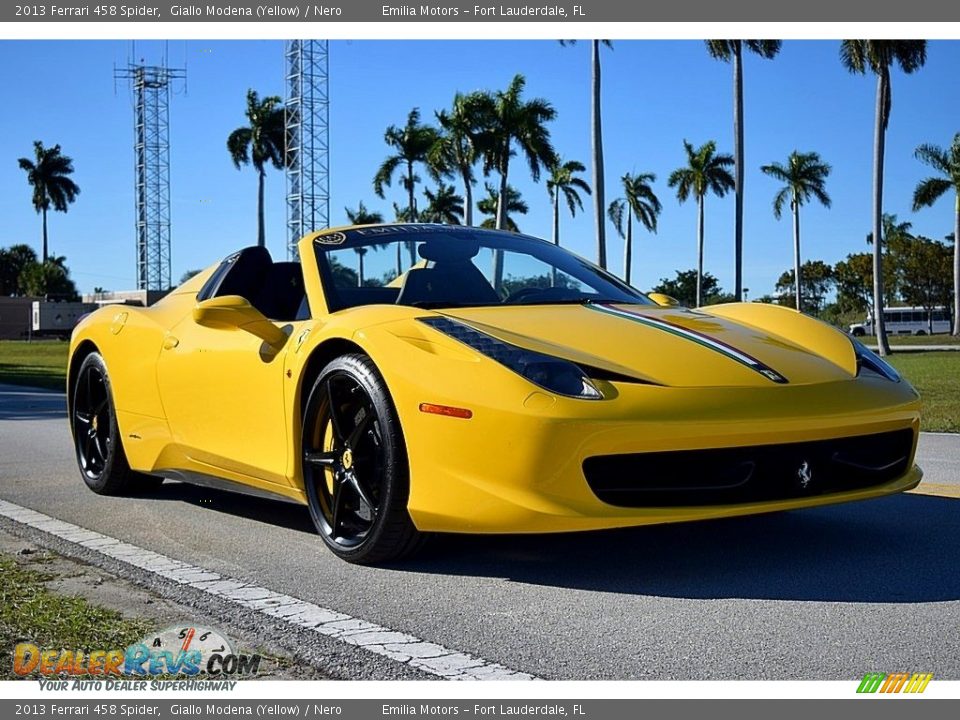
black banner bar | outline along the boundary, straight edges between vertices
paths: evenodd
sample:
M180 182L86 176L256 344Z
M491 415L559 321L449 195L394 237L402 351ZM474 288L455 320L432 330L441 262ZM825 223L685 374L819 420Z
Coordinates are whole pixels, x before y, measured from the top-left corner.
M575 2L472 2L420 3L384 2L380 0L258 2L254 0L210 0L179 4L159 0L117 3L65 0L61 2L5 3L0 8L0 22L297 22L312 24L334 22L681 22L693 20L701 22L772 22L776 21L875 22L954 22L960 20L960 4L935 0L915 0L908 4L879 0L870 3L827 0L809 0L803 3L778 3L767 0L689 0L683 3L629 3L622 0L579 0Z
M374 720L387 717L392 720L454 718L458 720L527 720L531 718L577 720L624 720L628 718L664 718L677 716L736 717L740 720L788 720L815 717L869 718L873 720L900 720L907 713L912 720L932 720L956 716L960 701L950 700L909 699L909 712L903 705L904 699L799 700L581 700L407 700L225 700L202 697L177 700L144 698L132 701L110 697L75 699L66 696L57 699L0 701L0 717L13 718L95 717L164 720L217 717L295 718L299 720Z

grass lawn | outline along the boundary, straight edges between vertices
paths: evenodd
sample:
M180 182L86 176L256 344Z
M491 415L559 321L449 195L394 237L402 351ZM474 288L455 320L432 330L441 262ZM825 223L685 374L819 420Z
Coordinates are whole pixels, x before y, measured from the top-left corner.
M12 651L17 642L31 642L42 648L86 649L122 649L139 640L152 628L152 623L145 620L130 620L113 610L93 605L83 598L56 594L48 590L44 582L50 578L41 571L22 566L9 555L0 555L0 577L4 578L0 586L0 649L4 654L4 661L0 666L0 680L11 680L19 677L13 672Z
M919 346L928 345L960 345L960 337L947 334L936 334L938 335L914 336L905 335L889 336L891 346L895 347L899 345L915 345ZM875 338L860 338L866 341L866 344L871 345L875 344Z
M69 343L58 340L49 340L29 342L23 341L8 340L0 342L0 383L8 383L60 390L64 390Z
M923 399L922 429L930 431L960 432L960 351L947 351L945 352L909 352L895 353L888 359L919 391Z
M923 429L931 431L960 432L960 351L937 352L894 353L892 363L920 392L924 399ZM68 343L59 341L40 341L29 343L22 341L0 341L0 383L20 384L64 390ZM942 335L932 338L920 337L902 338L911 341L944 341L951 336Z

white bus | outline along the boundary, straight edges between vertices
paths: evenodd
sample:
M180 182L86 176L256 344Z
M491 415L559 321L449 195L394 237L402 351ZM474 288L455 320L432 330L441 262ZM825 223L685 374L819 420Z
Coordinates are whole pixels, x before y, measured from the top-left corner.
M886 331L890 336L899 334L920 336L929 334L948 333L951 329L949 313L944 306L936 306L929 314L921 307L893 307L884 309L884 318ZM855 336L875 335L875 330L872 316L868 316L862 323L854 323L849 326L849 332Z

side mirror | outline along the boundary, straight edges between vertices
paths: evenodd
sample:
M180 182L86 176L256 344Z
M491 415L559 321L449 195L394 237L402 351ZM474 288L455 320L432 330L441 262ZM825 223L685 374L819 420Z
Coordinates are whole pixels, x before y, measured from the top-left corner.
M266 342L270 346L278 349L284 345L288 336L242 297L235 294L207 299L198 303L193 310L193 319L197 324L207 327L219 329L239 329L250 333Z
M663 293L652 292L647 294L647 297L654 301L657 305L665 307L676 307L681 304L677 299Z

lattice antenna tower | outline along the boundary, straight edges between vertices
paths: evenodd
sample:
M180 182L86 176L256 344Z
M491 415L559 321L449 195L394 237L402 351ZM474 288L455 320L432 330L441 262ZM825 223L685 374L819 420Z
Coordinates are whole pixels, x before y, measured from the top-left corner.
M322 229L329 225L329 114L328 75L329 43L325 40L287 40L285 44L287 98L285 104L285 139L288 234L287 254L290 259L298 258L297 243L302 236L312 231Z
M128 81L133 92L134 122L136 261L137 289L165 290L171 287L170 186L169 109L172 84L180 81L186 84L186 68L168 68L165 51L161 65L147 65L142 58L138 64L130 60L125 68L114 68L114 79Z

